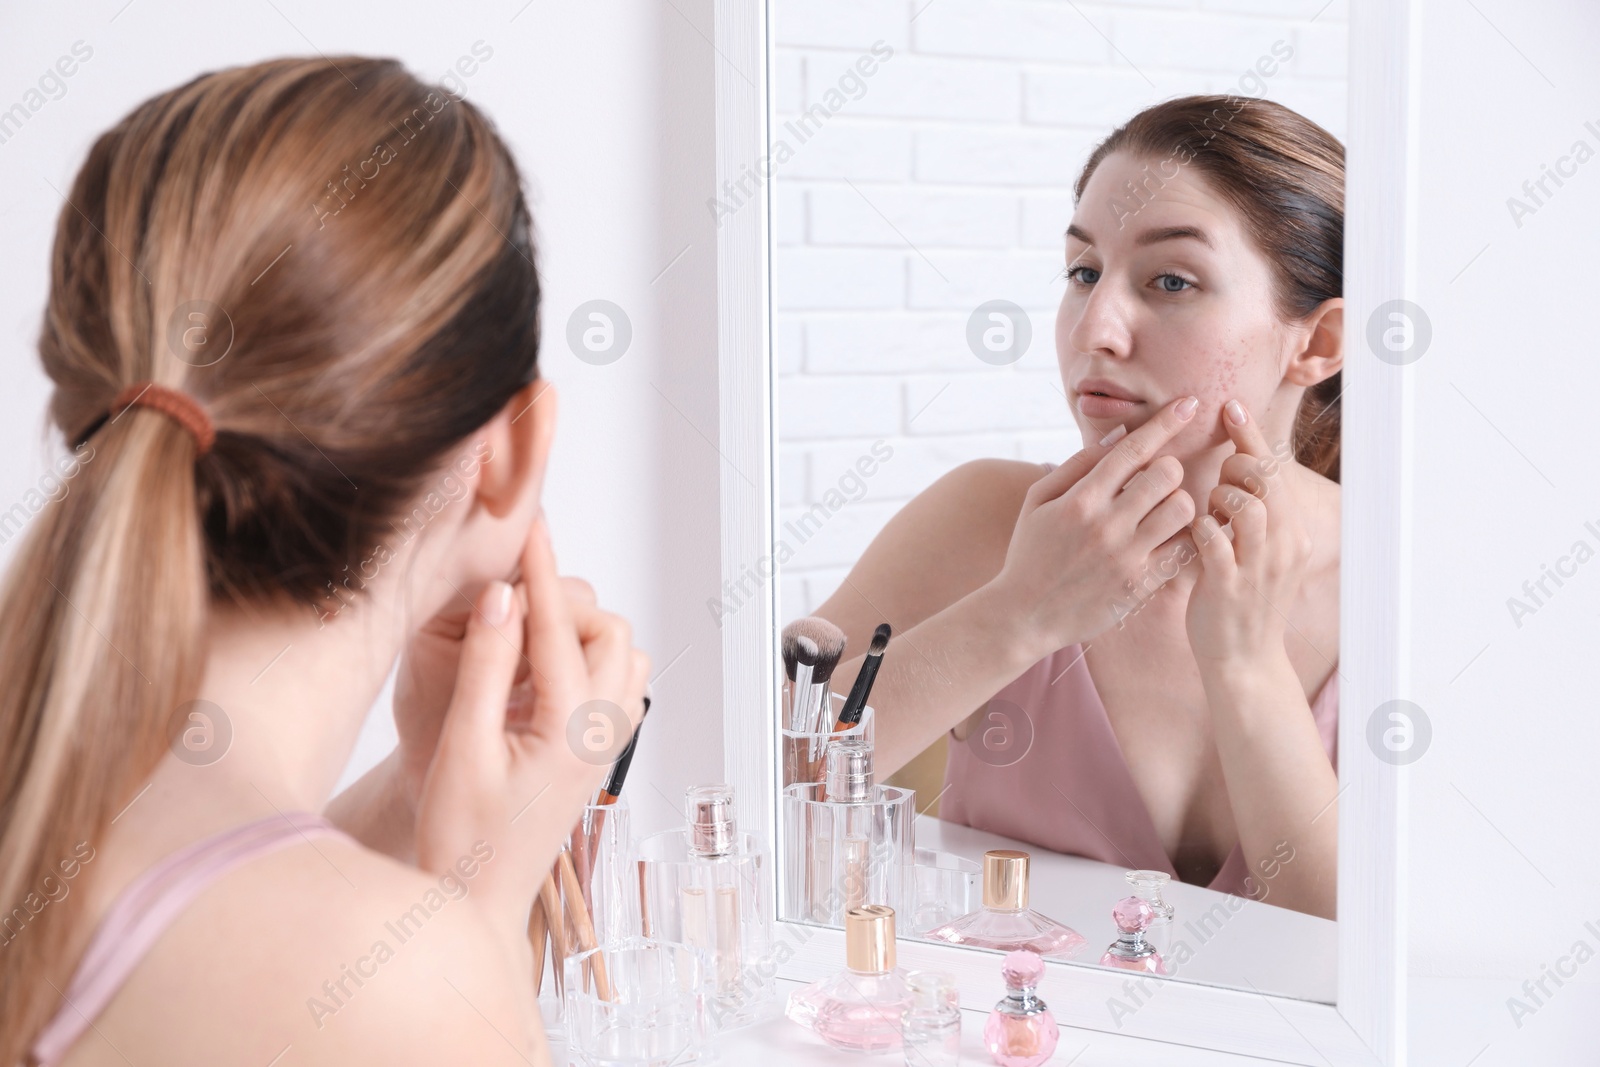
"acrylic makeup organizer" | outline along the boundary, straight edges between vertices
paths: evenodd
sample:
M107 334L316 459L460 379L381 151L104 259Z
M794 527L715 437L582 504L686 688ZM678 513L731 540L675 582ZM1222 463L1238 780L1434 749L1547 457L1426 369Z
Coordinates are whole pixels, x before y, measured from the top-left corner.
M784 859L780 897L782 919L842 927L847 911L863 905L882 904L899 910L912 880L914 792L873 782L870 746L860 740L850 739L829 744L827 782L794 783L783 790Z
M874 713L870 705L864 707L861 721L843 732L832 730L846 698L845 694L830 693L829 728L820 732L800 731L786 728L782 730L782 785L787 786L821 781L824 772L826 747L832 742L838 740L864 740L870 744L874 741ZM783 722L790 722L789 709L785 706ZM790 691L786 687L784 700L788 700Z
M581 955L585 956L584 977L596 990L609 991L608 947L638 933L637 879L632 876L632 846L630 813L624 800L609 805L587 804L530 914L529 934L535 950L535 971L539 987L539 1006L547 1032L558 1039L564 1032L566 961ZM558 917L553 930L549 926L551 915Z
M713 978L712 965L704 952L680 944L630 938L565 960L565 1025L567 1056L555 1061L586 1067L676 1067L713 1062L718 1058L712 1042L716 1031L711 1014ZM604 951L610 979L604 991L595 982L594 957Z
M907 894L903 936L918 937L928 931L951 922L978 909L981 901L981 866L976 862L955 854L926 849L915 849L910 888Z
M764 867L771 863L764 845L756 836L736 830L732 792L725 787L696 787L686 797L686 828L651 835L640 842L636 850L641 932L650 940L682 943L708 954L712 989L711 1012L716 1028L723 1031L763 1020L777 1013L773 929L764 897Z

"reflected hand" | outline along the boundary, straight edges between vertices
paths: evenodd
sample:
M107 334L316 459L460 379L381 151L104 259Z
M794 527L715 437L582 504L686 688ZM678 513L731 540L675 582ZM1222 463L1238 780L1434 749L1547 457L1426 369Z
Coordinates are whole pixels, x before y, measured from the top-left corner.
M1295 480L1285 467L1290 458L1286 444L1274 450L1241 402L1234 400L1225 405L1220 419L1237 451L1222 463L1220 484L1210 493L1208 512L1193 521L1193 536L1202 569L1187 606L1186 628L1196 660L1217 662L1252 658L1265 654L1283 654L1286 614L1295 603L1312 548ZM1222 529L1227 522L1232 538Z
M1196 508L1182 485L1183 466L1174 456L1155 458L1158 451L1192 419L1197 404L1192 397L1170 403L1138 429L1111 444L1093 443L1031 485L1018 518L1001 572L994 580L1040 638L1041 655L1069 644L1090 639L1116 623L1135 583L1152 588L1164 583L1158 561L1170 539L1186 530Z

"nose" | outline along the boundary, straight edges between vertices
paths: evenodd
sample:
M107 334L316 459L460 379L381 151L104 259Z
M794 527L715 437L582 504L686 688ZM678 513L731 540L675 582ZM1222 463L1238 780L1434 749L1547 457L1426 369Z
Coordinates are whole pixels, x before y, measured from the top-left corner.
M1073 351L1085 354L1125 358L1130 350L1130 340L1126 310L1120 304L1112 287L1102 278L1088 293L1086 298L1075 302L1068 298L1063 300L1060 316L1066 342Z

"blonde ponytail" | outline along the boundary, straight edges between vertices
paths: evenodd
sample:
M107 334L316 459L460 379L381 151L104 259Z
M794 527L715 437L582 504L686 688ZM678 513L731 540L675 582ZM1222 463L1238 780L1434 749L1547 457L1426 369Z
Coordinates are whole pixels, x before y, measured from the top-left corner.
M58 219L40 353L54 386L51 420L69 441L88 441L66 491L34 514L0 587L0 949L0 1064L16 1064L61 1001L88 934L83 893L62 883L96 876L92 861L109 828L163 758L201 681L209 605L227 601L278 611L323 612L329 595L360 594L349 582L438 465L536 376L539 289L529 215L515 164L486 118L465 101L419 82L394 61L347 57L278 60L204 75L142 104L95 142ZM216 434L203 454L194 435L169 413L135 405L108 419L112 403L129 384L149 380L184 393L203 409ZM212 310L222 355L203 359L173 341L172 321L196 304ZM377 175L357 172L378 143L393 162Z

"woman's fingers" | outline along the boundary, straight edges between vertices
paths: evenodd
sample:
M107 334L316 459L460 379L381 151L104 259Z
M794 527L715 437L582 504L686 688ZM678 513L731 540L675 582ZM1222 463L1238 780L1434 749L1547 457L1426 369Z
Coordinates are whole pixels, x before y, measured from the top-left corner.
M1240 561L1256 559L1265 543L1267 531L1267 511L1264 502L1236 485L1220 484L1211 492L1208 512L1215 521L1229 523L1233 534L1232 544L1234 557Z
M520 635L522 618L519 606L509 584L498 580L489 582L477 600L463 639L454 688L441 734L440 747L453 753L492 751L504 732L507 698L521 658Z
M1221 578L1231 577L1237 565L1231 543L1219 524L1211 515L1200 515L1192 523L1192 537L1204 571Z
M546 520L542 515L533 524L522 556L521 581L528 604L525 647L530 669L530 683L538 697L541 711L548 711L553 704L561 715L570 713L586 688L586 664L575 631L569 599L557 572Z
M570 606L594 693L611 695L620 703L631 703L631 678L633 673L631 625L622 617L587 604L575 603Z
M1144 516L1137 526L1134 537L1134 545L1140 550L1154 552L1185 528L1195 516L1195 504L1187 491L1177 488L1172 491Z
M1082 479L1084 486L1092 486L1106 499L1112 498L1142 469L1154 459L1159 450L1193 418L1199 402L1193 397L1184 397L1164 407L1144 424L1115 443L1091 472Z

